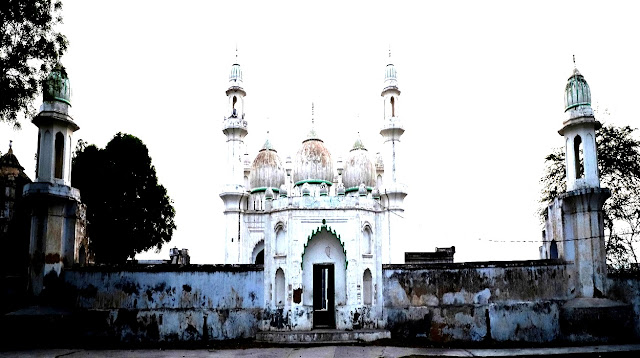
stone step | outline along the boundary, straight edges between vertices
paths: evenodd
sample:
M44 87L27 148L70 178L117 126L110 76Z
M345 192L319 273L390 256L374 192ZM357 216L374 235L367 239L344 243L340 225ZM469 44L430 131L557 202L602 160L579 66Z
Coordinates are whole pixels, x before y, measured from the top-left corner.
M280 344L333 344L346 343L369 342L381 339L387 339L391 338L390 331L377 329L365 330L355 330L347 331L332 329L315 329L310 331L261 331L256 334L256 341Z

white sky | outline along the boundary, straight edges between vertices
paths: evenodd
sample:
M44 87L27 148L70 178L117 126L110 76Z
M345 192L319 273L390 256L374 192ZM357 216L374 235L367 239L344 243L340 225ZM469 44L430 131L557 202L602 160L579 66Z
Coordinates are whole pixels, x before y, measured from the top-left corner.
M64 0L64 31L71 45L63 60L72 83L72 115L81 129L73 136L102 147L119 131L136 135L148 146L158 177L175 203L177 230L160 255L150 252L137 258L168 258L168 247L189 248L193 263L219 263L223 261L222 202L219 195L226 154L222 123L226 110L228 76L237 44L247 92L245 113L250 127L246 142L252 159L264 142L267 129L282 159L295 154L309 128L311 101L315 102L317 131L335 158L346 155L359 132L372 155L381 149L382 101L380 96L390 43L402 93L398 108L406 130L402 140L404 180L409 185L404 222L408 234L395 240L409 251L432 251L437 247L456 245L456 261L537 259L539 243L495 243L487 240L539 240L541 228L536 212L545 155L564 142L557 132L563 121L563 89L573 68L571 57L575 53L578 67L591 87L594 107L607 108L612 115L599 120L620 125L640 126L637 110L640 76L635 67L640 63L638 4L633 2L539 1L524 5L515 1L423 2L309 2L99 1ZM28 120L23 120L23 129L17 132L0 123L0 150L5 153L9 139L14 139L14 151L30 176L34 177L37 130Z

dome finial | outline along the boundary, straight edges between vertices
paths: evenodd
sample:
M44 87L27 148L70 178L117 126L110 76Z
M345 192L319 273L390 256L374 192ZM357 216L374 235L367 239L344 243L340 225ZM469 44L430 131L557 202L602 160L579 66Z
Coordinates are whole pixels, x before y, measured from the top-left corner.
M311 111L312 112L311 119L311 128L308 134L306 139L303 142L311 139L320 140L315 130L315 115L314 102L312 102Z
M9 154L13 154L12 147L12 140L10 140L9 143L9 148L8 152Z
M574 53L573 58L574 69L577 68L576 64L575 55Z

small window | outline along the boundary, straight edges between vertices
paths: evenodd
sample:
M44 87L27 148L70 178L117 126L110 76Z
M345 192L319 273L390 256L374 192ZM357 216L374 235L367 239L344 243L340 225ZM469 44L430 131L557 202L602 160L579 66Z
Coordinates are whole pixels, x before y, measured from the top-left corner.
M393 117L395 117L395 98L392 96L390 101L391 105L392 118Z
M237 97L235 96L233 96L232 103L232 113L233 115L237 115L236 106L237 101Z
M63 179L63 169L64 147L64 137L62 133L58 132L55 138L55 170L54 174L56 179Z
M580 136L576 136L574 140L574 153L575 167L576 179L582 178L584 175L584 153L583 144Z

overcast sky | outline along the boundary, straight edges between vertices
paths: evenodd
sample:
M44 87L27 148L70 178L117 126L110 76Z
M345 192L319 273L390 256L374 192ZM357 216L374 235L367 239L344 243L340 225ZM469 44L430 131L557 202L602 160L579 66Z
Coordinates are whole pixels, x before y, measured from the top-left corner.
M456 245L456 261L537 259L539 243L509 242L516 240L540 241L542 227L536 214L545 154L564 143L557 131L564 121L563 90L573 68L572 54L591 88L594 106L612 113L597 119L609 123L639 127L638 106L640 75L635 67L640 64L638 6L635 2L539 1L525 5L515 1L423 2L310 2L236 1L63 1L64 31L71 45L62 60L71 79L73 117L81 129L73 136L102 147L118 132L134 134L148 146L159 179L175 203L177 230L162 254L147 253L137 258L168 258L168 247L189 248L193 263L219 263L223 261L221 175L226 157L222 121L226 112L228 77L237 45L247 93L245 109L250 134L245 139L252 159L265 141L266 131L282 159L295 155L311 123L311 102L315 103L316 130L335 158L346 156L359 132L372 155L381 150L382 100L380 96L390 45L401 92L398 110L406 129L402 142L401 177L409 187L404 218L407 235L394 239L409 251L432 251L437 247ZM37 130L28 120L23 120L23 129L17 132L0 123L0 151L6 152L9 139L14 140L14 151L29 176L34 179Z

